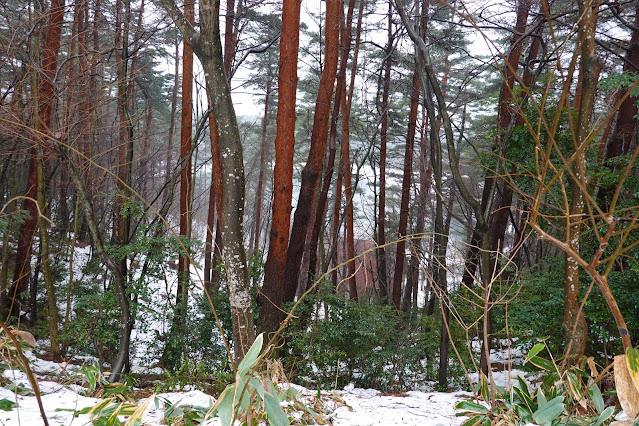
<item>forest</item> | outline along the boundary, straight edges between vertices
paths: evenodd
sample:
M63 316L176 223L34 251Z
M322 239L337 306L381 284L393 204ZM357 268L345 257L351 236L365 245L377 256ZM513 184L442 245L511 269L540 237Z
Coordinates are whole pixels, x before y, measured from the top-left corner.
M84 393L101 399L89 414L95 425L142 424L139 388L151 393L198 389L218 400L208 411L179 411L174 404L170 424L197 424L218 415L222 424L322 424L329 416L307 399L290 402L280 386L285 380L316 392L353 386L389 394L421 390L470 393L468 399L454 402L464 424L609 424L621 408L629 424L639 417L639 300L639 1L621 0L192 0L5 0L0 11L0 370L23 370L48 425L37 384L44 376L28 367L43 362L77 366ZM497 375L510 370L522 373L511 385L500 384ZM0 386L13 386L5 373Z

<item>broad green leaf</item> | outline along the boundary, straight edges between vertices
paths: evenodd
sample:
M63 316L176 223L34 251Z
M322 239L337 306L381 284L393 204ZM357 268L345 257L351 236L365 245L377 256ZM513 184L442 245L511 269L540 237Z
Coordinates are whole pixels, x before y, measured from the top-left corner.
M514 387L519 388L522 392L524 392L530 399L531 397L530 392L528 384L525 379L524 379L518 375L516 377L517 385L519 385Z
M634 348L628 348L626 352L626 361L628 368L629 375L631 376L632 380L637 391L639 392L639 350Z
M10 411L15 407L18 405L13 401L4 398L0 400L0 410L9 411Z
M252 391L256 391L262 400L264 397L265 391L261 381L256 377L254 377L249 380L248 384L248 388Z
M567 374L567 379L568 385L573 396L574 396L575 402L583 401L584 397L580 382L575 373L570 370Z
M488 409L484 406L480 404L469 401L463 400L455 404L455 409L465 412L460 415L468 415L465 413L488 414Z
M235 392L233 405L234 405L236 411L241 412L246 410L249 406L251 393L252 393L248 386L245 384L247 383L244 377L239 375L238 372L235 388Z
M533 347L528 354L523 364L524 365L539 353L547 346L543 343L538 343L533 346Z
M563 400L563 396L559 396L549 401L548 401L542 405L535 411L534 415L536 423L541 425L548 424L559 417L563 411L564 407Z
M537 405L529 394L515 386L514 391L519 397L521 401L521 403L517 405L521 406L531 413L537 408Z
M488 380L485 374L482 372L480 376L480 390L482 399L486 402L490 401L490 393L489 389Z
M233 399L234 395L235 387L234 385L229 385L222 393L218 398L212 409L213 413L217 412L221 420L222 426L230 426L231 424L233 409Z
M468 420L464 421L461 425L462 426L474 426L482 423L482 421L484 418L484 416L476 416L474 417L473 417ZM458 414L460 413L456 414L459 416L463 415L465 414Z
M545 359L535 356L529 358L529 361L534 365L538 367L547 371L552 371L555 369L552 363L549 361Z
M238 367L237 373L241 375L245 375L256 363L259 355L262 348L263 340L263 333L258 335L255 340L251 347L248 351L243 359L240 363Z
M544 406L547 402L547 400L544 393L542 389L539 389L537 395L537 402L539 406L540 407Z
M593 384L591 388L589 389L589 393L592 401L597 411L597 413L601 414L603 412L604 408L604 401L601 392L599 388L596 384Z
M631 372L635 373L639 373L639 350L634 348L628 348L626 352L628 366Z
M514 410L521 419L527 423L533 423L533 417L532 406L530 407L525 407L520 405L516 405ZM536 409L536 405L534 405L535 410Z
M289 426L290 424L289 420L287 416L280 405L278 399L270 393L264 393L264 404L266 412L268 417L268 421L269 425L278 426Z
M615 408L611 406L607 408L601 413L594 426L598 426L602 425L602 424L613 416Z

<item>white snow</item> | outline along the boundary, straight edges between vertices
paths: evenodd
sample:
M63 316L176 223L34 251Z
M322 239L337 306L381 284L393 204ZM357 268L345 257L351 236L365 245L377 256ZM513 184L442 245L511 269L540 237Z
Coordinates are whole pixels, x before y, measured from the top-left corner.
M466 418L455 416L454 404L461 399L472 397L467 393L446 393L411 391L403 394L383 395L378 390L356 388L350 384L342 390L333 392L334 397L329 397L329 392L323 391L327 413L334 425L345 426L392 425L419 425L429 426L460 425ZM50 425L91 425L88 413L74 417L74 411L93 406L101 400L81 395L82 388L77 385L60 383L39 378L39 387L42 394L42 402ZM31 426L43 424L36 397L20 395L8 389L0 388L0 399L5 398L18 404L10 411L0 411L0 425L15 426L22 425ZM200 391L165 393L156 396L160 402L166 400L174 404L208 407L213 404L215 398ZM31 355L32 366L38 374L64 374L69 366L36 359ZM153 404L144 421L145 426L162 425L165 406L161 402L157 408ZM26 373L19 370L6 370L3 376L22 388L31 389ZM309 390L297 385L291 385L305 397L317 396L317 391ZM220 425L219 417L203 423L207 426ZM335 399L343 401L336 404Z

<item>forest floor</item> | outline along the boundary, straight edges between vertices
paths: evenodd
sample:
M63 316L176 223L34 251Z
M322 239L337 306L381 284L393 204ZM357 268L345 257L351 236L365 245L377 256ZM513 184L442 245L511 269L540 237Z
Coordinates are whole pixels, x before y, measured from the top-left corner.
M454 405L460 400L472 398L472 394L465 392L434 392L412 391L399 394L384 394L372 389L361 389L350 385L341 390L322 393L322 417L328 424L345 426L384 425L460 425L466 418L456 417ZM92 425L90 414L77 414L81 410L97 405L102 399L85 396L87 389L77 384L80 374L78 365L56 363L37 358L28 352L31 368L37 375L44 409L50 425ZM36 398L32 393L27 375L19 370L5 370L3 376L16 386L11 391L11 386L0 388L0 397L17 404L8 411L0 410L0 425L12 426L17 425L33 426L44 424ZM208 407L214 402L214 397L197 390L157 394L158 405L151 404L143 424L148 426L165 424L164 416L168 403L173 404ZM514 370L495 372L494 380L498 383L507 385L512 374L524 373ZM308 400L316 400L317 391L290 384ZM219 417L203 423L205 425L220 425ZM137 402L138 406L144 404L145 398ZM0 400L0 409L4 404Z

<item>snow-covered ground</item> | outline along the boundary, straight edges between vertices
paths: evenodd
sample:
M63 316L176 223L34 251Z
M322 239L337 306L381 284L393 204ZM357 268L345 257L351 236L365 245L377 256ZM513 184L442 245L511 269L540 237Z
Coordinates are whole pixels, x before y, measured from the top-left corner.
M451 393L411 391L401 394L385 395L376 390L356 388L351 385L331 393L332 397L325 398L325 418L329 418L333 425L350 426L379 425L460 425L466 418L455 416L454 404L461 399L472 398L472 394L461 392ZM83 388L72 383L70 379L79 366L59 364L39 359L29 354L30 366L38 375L43 405L50 425L90 425L91 421L88 414L74 416L74 412L96 405L100 400L82 395ZM0 411L0 425L12 426L17 425L33 426L43 424L42 419L35 396L25 396L6 388L0 388L0 399L4 398L18 405L9 411ZM172 403L208 407L214 402L214 397L196 390L187 392L164 393L157 396L159 401L167 400ZM161 402L157 408L152 404L143 424L150 426L163 424L164 407ZM30 389L30 385L26 374L18 370L6 370L4 376L19 387ZM519 372L494 372L495 382L501 385L509 384L511 375ZM317 396L317 391L293 385L302 395L309 397ZM205 425L220 425L219 419L215 418L205 423ZM144 399L137 404L144 404ZM50 381L55 377L57 381Z
M466 393L430 393L414 391L399 395L382 395L379 391L348 386L344 389L334 393L344 404L329 403L325 405L327 412L325 417L331 420L333 425L351 426L378 425L460 425L465 418L455 416L454 404L459 400L471 396ZM40 380L39 385L42 395L43 406L50 425L91 425L89 414L74 415L74 411L79 411L87 407L92 407L101 400L81 395L82 388L76 385L65 385L54 381ZM12 426L17 425L33 426L43 424L43 422L35 396L24 396L4 388L0 388L0 399L4 398L18 405L9 411L0 411L0 425ZM174 403L207 407L214 403L214 398L199 391L190 391L159 394L158 399ZM153 403L143 425L163 425L164 408L163 403L156 409ZM5 377L23 388L30 388L26 374L18 370L9 370L4 373ZM33 364L35 369L42 372L41 368L46 367L49 372L62 371L64 367L48 362L37 361ZM317 392L295 386L303 395L314 396ZM203 424L207 425L220 425L219 419L215 418ZM137 404L144 404L144 399Z

